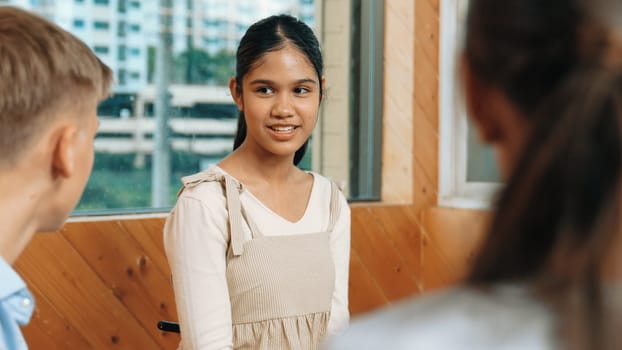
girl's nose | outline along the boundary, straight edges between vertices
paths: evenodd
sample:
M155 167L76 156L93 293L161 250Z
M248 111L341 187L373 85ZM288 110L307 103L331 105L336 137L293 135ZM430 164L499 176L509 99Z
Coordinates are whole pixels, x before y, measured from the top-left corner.
M272 115L276 117L289 117L293 115L293 107L292 103L291 98L288 94L281 94L276 98L275 103L272 110Z

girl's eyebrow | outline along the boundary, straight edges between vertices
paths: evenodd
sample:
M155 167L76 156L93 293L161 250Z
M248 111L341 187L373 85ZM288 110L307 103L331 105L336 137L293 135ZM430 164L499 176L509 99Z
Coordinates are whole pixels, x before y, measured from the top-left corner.
M257 79L252 81L248 84L253 85L274 85L275 83L274 81L267 79ZM316 84L317 86L317 81L313 79L308 78L304 78L304 79L295 80L294 85L303 84L307 83L308 84Z

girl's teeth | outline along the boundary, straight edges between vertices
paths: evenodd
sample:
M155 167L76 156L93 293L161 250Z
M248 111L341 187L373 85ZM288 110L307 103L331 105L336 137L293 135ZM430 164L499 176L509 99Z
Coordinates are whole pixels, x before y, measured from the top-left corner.
M290 132L294 130L294 127L292 126L288 127L273 127L272 129L276 131L277 132Z

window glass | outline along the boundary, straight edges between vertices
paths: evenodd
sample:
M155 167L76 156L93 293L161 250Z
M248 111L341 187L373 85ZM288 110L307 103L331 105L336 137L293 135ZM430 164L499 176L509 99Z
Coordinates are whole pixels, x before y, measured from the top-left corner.
M92 19L94 31L80 31L79 35L114 72L115 82L112 95L99 105L100 128L95 141L96 156L92 174L75 213L90 214L116 212L122 209L128 212L171 208L180 185L179 178L199 171L217 162L231 151L238 113L227 88L228 80L234 73L235 50L241 37L248 26L257 20L272 14L287 13L297 16L304 14L304 19L310 26L314 24L315 5L313 0L275 0L271 1L231 0L170 1L173 11L160 11L158 1L123 1L112 7L95 6L85 8L79 1L67 2L40 2L44 5L24 5L24 0L7 2L45 15L73 33L84 18ZM158 60L161 26L159 13L169 13L172 40L167 92L170 96L165 135L167 141L164 148L159 148L157 135L162 133L156 122L157 111L161 103L158 85ZM301 167L309 169L311 156L309 150ZM96 5L109 5L108 0L94 0ZM154 187L153 182L164 184Z
M95 21L94 24L94 28L100 30L105 30L109 29L109 22L103 21Z
M469 121L467 126L468 130L467 147L467 182L500 182L499 174L494 152L491 146L483 144L480 140L474 125Z

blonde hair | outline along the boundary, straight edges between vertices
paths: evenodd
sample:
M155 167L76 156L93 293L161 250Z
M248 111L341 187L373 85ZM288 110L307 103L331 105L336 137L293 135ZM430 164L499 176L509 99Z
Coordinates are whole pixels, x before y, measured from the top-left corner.
M53 119L58 109L67 105L79 108L85 99L94 97L99 101L108 95L112 79L112 71L95 56L91 49L79 39L53 23L37 15L10 6L0 6L0 150L0 167L14 163Z

